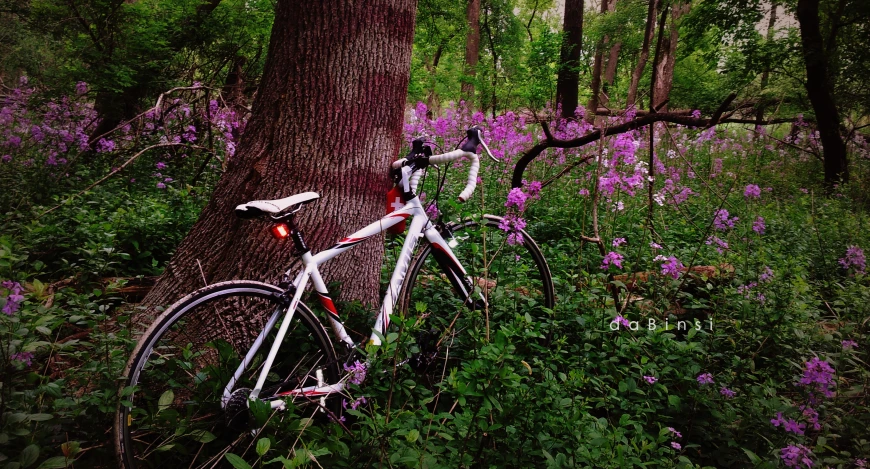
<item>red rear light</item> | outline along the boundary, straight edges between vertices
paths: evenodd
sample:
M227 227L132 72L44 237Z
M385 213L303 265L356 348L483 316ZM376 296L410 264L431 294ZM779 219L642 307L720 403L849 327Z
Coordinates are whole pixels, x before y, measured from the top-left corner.
M273 225L270 230L272 234L276 239L280 240L284 239L290 235L290 230L287 224L283 223L278 223L280 224Z

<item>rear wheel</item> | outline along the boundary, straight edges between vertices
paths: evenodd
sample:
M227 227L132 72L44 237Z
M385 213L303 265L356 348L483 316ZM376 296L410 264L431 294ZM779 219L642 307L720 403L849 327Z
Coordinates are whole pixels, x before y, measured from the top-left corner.
M542 308L553 308L555 301L554 287L548 265L536 243L526 232L521 230L522 243L508 243L508 233L499 228L502 218L486 215L482 220L447 224L441 229L441 234L466 271L468 279L464 288L472 287L471 301L465 301L450 278L452 274L437 246L426 244L410 265L400 299L400 309L408 315L421 315L423 319L417 341L420 352L411 359L411 366L422 372L431 388L438 388L445 377L465 361L476 357L481 346L487 343L497 332L501 324L514 318L516 314L534 313Z
M260 395L261 401L249 407L248 396L258 377L288 303L278 287L258 282L232 281L212 285L191 294L166 310L141 338L129 362L116 421L116 448L123 468L231 467L225 455L230 452L253 464L258 458L255 447L258 440L268 438L275 455L291 445L312 420L338 418L340 398L317 399L281 397L280 393L301 387L338 382L339 368L332 345L322 326L305 305L300 303ZM275 317L259 348L233 385L228 386L246 355L272 317ZM289 410L272 412L267 402L286 398Z

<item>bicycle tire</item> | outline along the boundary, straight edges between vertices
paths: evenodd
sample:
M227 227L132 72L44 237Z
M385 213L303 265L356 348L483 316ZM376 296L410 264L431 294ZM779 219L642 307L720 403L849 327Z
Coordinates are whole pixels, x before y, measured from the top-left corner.
M138 342L126 367L115 424L115 444L120 466L129 469L148 467L231 467L223 454L230 452L253 461L256 457L250 424L239 428L242 417L228 418L222 404L225 385L274 311L286 308L287 301L281 298L282 289L268 284L250 281L230 281L211 285L196 291L175 303L159 316ZM330 384L338 381L340 370L330 338L310 309L300 303L260 397L264 399L276 398L279 392L316 383L317 369ZM292 407L300 411L300 416L320 418L340 416L339 398L324 400L297 400ZM259 375L257 371L273 342L279 319L233 389L251 388ZM272 449L280 450L280 443L292 444L295 434L283 438L261 429L256 438L270 437ZM233 398L231 407L248 415L246 397ZM268 421L273 424L284 422L284 415Z
M549 267L537 244L526 231L520 230L523 242L518 244L507 244L508 233L498 227L503 222L501 217L487 215L480 221L469 220L445 225L442 234L476 286L477 294L485 296L488 306L482 308L480 304L467 305L448 279L448 275L435 258L431 244L426 243L411 262L400 297L400 311L408 315L422 314L426 321L417 340L420 353L412 359L412 367L429 370L423 375L428 377L430 388L436 388L450 371L475 354L482 340L497 333L499 322L512 318L514 314L532 312L541 308L553 308L555 304L554 286ZM486 251L493 255L486 258Z

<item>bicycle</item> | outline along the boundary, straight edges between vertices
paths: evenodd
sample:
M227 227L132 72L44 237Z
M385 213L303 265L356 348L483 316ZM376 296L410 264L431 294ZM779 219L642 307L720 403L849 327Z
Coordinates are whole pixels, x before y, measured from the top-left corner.
M317 419L341 419L342 398L351 384L360 384L367 368L361 345L350 337L319 271L318 266L410 217L410 223L368 342L378 346L386 335L394 312L428 311L418 319L427 335L418 341L419 350L407 364L415 369L444 371L460 366L463 356L470 356L494 323L526 308L553 307L555 299L549 268L535 241L523 230L518 230L522 243L508 242L508 235L500 226L502 218L490 215L458 222L431 221L416 193L421 178L431 165L446 165L463 157L471 160L467 182L458 199L465 203L476 189L479 166L478 144L491 156L478 128L471 128L461 149L435 156L421 140L415 140L408 156L393 163L391 171L405 199L402 207L348 236L327 250L312 254L295 222L295 214L320 196L312 191L276 200L247 202L236 207L237 217L269 219L273 235L279 239L291 238L304 267L293 277L289 269L278 286L254 281L230 281L213 284L193 292L166 309L141 337L126 367L115 424L115 445L121 467L213 467L224 463L226 453L248 455L267 418L280 420L298 415L301 430ZM309 282L340 346L338 354L322 322L302 300ZM417 250L420 239L426 242Z

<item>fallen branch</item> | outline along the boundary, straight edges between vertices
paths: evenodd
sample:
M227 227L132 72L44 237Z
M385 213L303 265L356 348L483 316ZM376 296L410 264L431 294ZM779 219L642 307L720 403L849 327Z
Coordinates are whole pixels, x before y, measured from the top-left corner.
M580 147L598 140L603 137L625 133L659 122L668 122L690 127L709 128L719 124L731 122L731 119L723 119L722 115L727 109L731 102L737 97L733 92L718 108L711 118L707 119L701 118L696 118L680 113L651 113L612 127L608 127L603 131L598 129L583 136L569 140L554 139L548 127L544 127L545 139L532 147L520 158L515 167L512 177L512 187L517 188L522 187L523 173L530 163L548 148L573 148Z

